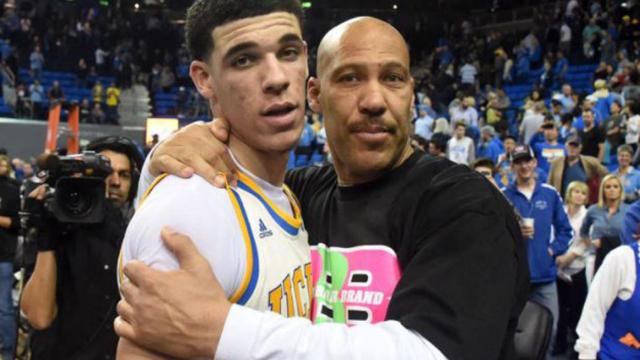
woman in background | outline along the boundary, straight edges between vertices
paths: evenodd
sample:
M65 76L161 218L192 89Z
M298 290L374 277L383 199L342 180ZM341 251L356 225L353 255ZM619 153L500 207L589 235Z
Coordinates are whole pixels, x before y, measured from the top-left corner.
M586 254L591 245L580 236L580 229L587 212L585 205L588 198L588 187L585 182L573 181L568 185L565 196L565 209L568 215L574 234L570 247L566 253L556 258L556 262L558 270L558 279L557 283L559 302L559 317L554 350L554 354L564 354L573 344L568 344L569 338L575 339L575 335L568 338L568 334L575 334L576 327L587 295L587 284L585 270Z
M628 206L623 201L623 186L620 178L613 174L609 174L603 178L599 190L598 203L589 207L580 231L580 235L585 239L589 239L596 249L595 271L597 272L599 267L602 263L604 258L607 254L621 243L620 239L623 222Z

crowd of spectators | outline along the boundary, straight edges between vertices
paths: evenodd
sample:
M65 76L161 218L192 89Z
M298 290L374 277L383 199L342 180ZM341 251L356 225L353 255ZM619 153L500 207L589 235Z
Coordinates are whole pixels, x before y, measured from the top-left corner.
M85 96L89 103L85 104L84 98L78 100L89 114L82 120L97 123L119 123L116 109L122 91L130 88L136 83L146 85L152 91L169 91L177 85L184 86L189 83L188 75L189 57L185 47L181 45L183 27L170 23L162 10L142 13L130 8L111 6L103 6L89 2L78 4L71 2L15 2L11 0L0 1L0 51L2 55L2 70L4 89L3 98L14 110L17 117L45 118L47 109L42 105L65 100L64 89L55 86L55 81L43 86L45 71L63 72L74 75L75 83L68 85L75 89L91 89L91 96ZM20 69L28 69L28 75L21 73ZM104 78L114 79L112 85Z
M468 24L463 23L441 39L433 52L426 54L413 70L417 83L417 101L413 141L434 156L446 157L455 162L471 166L487 175L505 194L522 218L522 229L529 246L532 289L530 299L546 306L554 317L552 352L562 355L568 351L595 358L600 342L592 327L605 328L592 319L605 316L610 304L600 304L602 279L587 301L587 285L604 262L607 255L622 244L636 242L632 236L623 236L623 223L630 204L638 200L640 193L640 153L638 146L640 131L640 17L636 5L611 1L580 1L559 1L537 13L531 30L522 34L492 31L487 34L472 33ZM578 94L566 79L572 65L595 64L588 88ZM531 90L521 105L514 106L505 89L528 84Z

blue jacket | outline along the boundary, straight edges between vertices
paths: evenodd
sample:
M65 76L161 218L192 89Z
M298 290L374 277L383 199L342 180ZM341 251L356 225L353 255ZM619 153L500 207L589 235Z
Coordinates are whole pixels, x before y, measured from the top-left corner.
M504 153L504 149L500 141L495 138L493 138L487 142L480 142L477 147L476 152L476 158L486 158L491 159L494 163L497 163L498 156L502 153Z
M632 244L638 240L633 237L634 234L640 234L640 199L632 204L627 208L627 212L624 219L621 234L621 244Z
M610 94L606 97L597 99L594 109L601 115L603 119L605 119L609 118L610 114L610 107L613 102L613 98Z
M631 172L623 176L619 172L619 168L612 173L617 176L623 181L624 191L625 195L634 194L638 190L640 190L640 170L636 169L632 169Z
M555 263L555 257L566 252L570 241L573 236L573 231L570 224L561 199L557 191L551 186L537 181L530 202L516 187L514 183L503 189L504 194L517 210L523 218L534 218L534 238L525 240L527 244L527 253L530 269L532 283L547 283L555 281L557 271ZM553 251L553 257L548 252L549 248Z

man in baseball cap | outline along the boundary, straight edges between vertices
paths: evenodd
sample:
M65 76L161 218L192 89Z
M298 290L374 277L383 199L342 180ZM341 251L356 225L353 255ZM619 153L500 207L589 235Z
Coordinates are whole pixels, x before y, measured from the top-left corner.
M517 145L511 153L511 160L514 164L517 162L536 160L535 155L532 150L528 145ZM537 162L534 166L534 169L537 164Z
M590 188L590 193L596 196L590 196L589 203L594 203L597 199L599 179L608 173L607 169L599 162L597 158L590 156L582 155L582 138L575 134L571 134L565 142L566 157L551 161L548 182L552 186L563 195L569 183L573 181L581 181L587 183Z
M523 236L527 241L527 253L531 274L529 300L535 301L549 309L553 316L553 334L555 331L559 312L557 292L555 281L557 271L554 258L566 252L572 231L562 200L555 189L536 176L537 161L531 148L526 145L517 145L511 153L512 169L516 176L516 180L503 190L504 194L522 217L521 224L521 229ZM552 237L552 227L554 236Z

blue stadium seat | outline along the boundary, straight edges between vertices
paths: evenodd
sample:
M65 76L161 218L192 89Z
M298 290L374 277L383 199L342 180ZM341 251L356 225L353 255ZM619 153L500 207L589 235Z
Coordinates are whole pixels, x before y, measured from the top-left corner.
M296 167L300 167L307 166L309 161L309 156L304 154L301 154L296 157L295 165Z
M324 162L324 155L318 152L314 152L311 157L311 161L309 161L313 164L318 164Z
M13 111L11 107L4 102L4 99L2 99L2 101L0 103L0 115L8 116L12 116L13 115Z
M287 166L287 170L289 170L295 168L295 154L293 150L291 150L289 156Z

